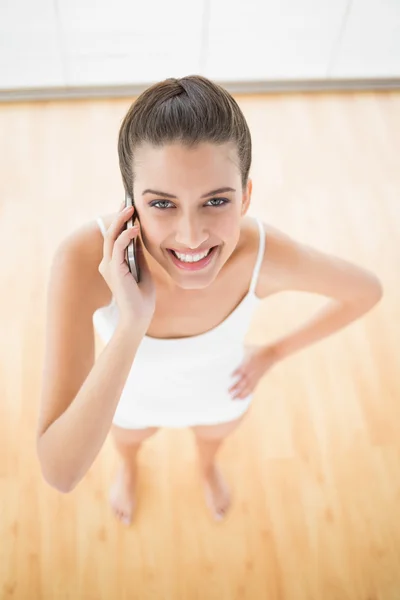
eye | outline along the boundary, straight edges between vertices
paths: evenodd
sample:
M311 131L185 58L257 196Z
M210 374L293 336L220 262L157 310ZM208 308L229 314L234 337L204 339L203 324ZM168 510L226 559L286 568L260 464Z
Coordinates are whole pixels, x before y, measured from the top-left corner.
M215 204L211 206L222 206L229 203L230 201L228 199L222 198L213 198L208 202L217 201L222 202L222 204Z
M161 207L156 206L158 204L170 204L170 202L165 200L163 201L158 201L150 204L151 207L153 207L153 206L157 208L159 208ZM167 207L162 207L160 208L163 209Z
M216 201L221 203L217 204L212 204L207 206L210 206L216 207L223 206L231 201L225 198L213 198L208 201L208 202L212 202ZM169 207L167 206L156 206L159 205L171 204L172 203L166 200L161 200L163 201L158 201L151 203L150 204L151 207L155 207L159 209L160 210L164 210Z

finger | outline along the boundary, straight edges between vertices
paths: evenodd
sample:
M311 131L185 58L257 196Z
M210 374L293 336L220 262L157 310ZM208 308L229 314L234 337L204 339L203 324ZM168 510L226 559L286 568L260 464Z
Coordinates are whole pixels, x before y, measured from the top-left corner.
M114 245L117 239L123 231L127 220L132 217L132 209L131 207L126 210L125 209L121 212L117 214L114 220L113 220L104 237L104 256L110 261L112 256Z
M245 377L245 373L241 370L243 369L239 368L232 373L231 372L230 378L233 385L236 381L236 383L240 380L241 380L244 375Z
M242 382L242 378L239 378L239 380L232 384L228 389L228 391L232 392L236 391L238 387L241 383Z
M244 392L238 392L232 396L232 400L236 401L237 400L241 400L245 397Z
M233 378L237 380L236 382L237 382L243 379L247 379L248 378L248 374L247 370L243 369L242 369L239 374L233 377Z
M242 374L241 369L241 367L239 367L236 369L231 373L231 377L236 377L234 376L240 375Z
M241 371L239 375L233 378L233 379L237 380L232 382L232 385L237 385L240 381L244 380L248 380L248 375L247 371L243 371L245 370Z
M241 392L248 384L248 382L243 379L242 379L234 385L230 390L231 394L235 395Z
M117 257L119 264L123 264L126 260L125 255L126 249L129 243L138 235L139 229L138 227L132 227L122 232L118 237L114 245L113 249L112 258Z
M251 388L251 383L247 380L248 381L241 380L240 384L237 385L233 391L232 394L234 398L244 398Z
M121 203L120 208L119 206L119 211L121 211L127 206L131 206L131 204L128 199L128 202L126 197ZM134 207L133 203L132 204Z
M236 400L243 400L248 397L251 393L251 389L248 387L247 387L244 389L237 395L232 399Z

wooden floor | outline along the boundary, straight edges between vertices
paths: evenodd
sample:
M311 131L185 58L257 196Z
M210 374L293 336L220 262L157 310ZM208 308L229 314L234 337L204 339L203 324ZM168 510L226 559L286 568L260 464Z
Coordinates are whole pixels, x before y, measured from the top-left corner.
M346 328L280 363L260 381L251 415L223 446L218 459L233 492L234 505L225 522L216 524L209 518L198 479L194 443L189 430L162 430L141 449L137 519L129 530L115 521L108 504L108 489L118 460L110 437L83 482L70 494L57 493L42 480L35 450L35 435L44 348L45 301L48 272L53 251L63 236L86 220L117 209L123 198L116 146L119 125L131 102L126 99L0 104L0 250L1 258L0 362L1 392L0 415L0 598L24 600L400 600L400 239L400 96L399 92L237 96L253 133L253 199L250 212L301 240L375 271L384 285L384 297L372 311ZM255 315L248 340L270 341L308 319L327 299L291 291L266 300Z

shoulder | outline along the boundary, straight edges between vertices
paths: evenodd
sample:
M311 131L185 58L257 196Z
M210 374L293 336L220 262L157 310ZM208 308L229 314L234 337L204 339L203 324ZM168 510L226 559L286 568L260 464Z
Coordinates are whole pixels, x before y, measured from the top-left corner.
M264 222L262 222L265 247L260 269L258 280L255 292L258 297L263 298L283 290L287 288L288 275L295 269L299 259L301 244L283 231ZM257 226L257 237L259 240L259 230Z
M58 257L65 257L76 271L77 277L84 282L86 289L91 292L88 300L92 305L94 309L107 305L111 299L111 292L100 272L98 271L98 267L103 257L103 252L104 238L96 219L92 219L82 224L63 238L57 250ZM113 214L101 216L106 229L111 224Z

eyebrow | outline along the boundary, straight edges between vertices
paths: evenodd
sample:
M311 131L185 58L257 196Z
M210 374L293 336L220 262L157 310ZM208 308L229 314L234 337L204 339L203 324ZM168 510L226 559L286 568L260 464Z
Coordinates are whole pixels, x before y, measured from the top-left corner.
M235 192L236 190L230 187L222 187L215 190L213 190L207 193L202 195L201 198L204 198L213 195L226 192ZM177 197L171 194L160 191L149 189L145 189L142 194L143 196L147 193L148 193L169 198L173 199L177 198Z

